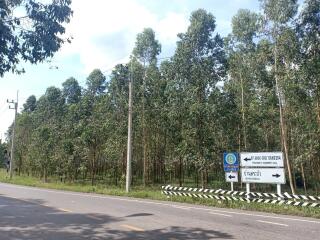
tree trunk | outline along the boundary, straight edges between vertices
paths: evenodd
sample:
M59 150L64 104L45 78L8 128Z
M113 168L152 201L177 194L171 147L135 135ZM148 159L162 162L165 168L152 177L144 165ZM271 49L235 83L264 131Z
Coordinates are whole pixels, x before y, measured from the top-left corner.
M95 164L96 158L95 160L96 156L96 153L94 149L93 154L93 155L91 167L91 184L93 187L95 180Z
M242 75L240 70L241 91L241 105L242 121L243 135L244 145L244 149L246 152L247 148L247 144L246 127L245 111L244 108L244 89Z
M303 183L304 189L305 194L307 194L306 181L305 176L304 167L303 163L300 164L301 168L301 171Z
M47 169L48 168L44 167L43 176L43 180L46 184L47 182Z
M182 170L183 172L182 167L183 169L182 163L182 159L183 158L179 157L179 185L181 188L182 184Z
M290 162L289 159L289 154L287 137L285 121L283 111L283 107L282 92L280 89L278 77L277 68L277 46L275 46L274 59L275 78L276 86L276 93L278 97L279 108L280 120L280 126L281 130L282 142L285 154L285 158L288 172L290 186L292 194L295 194L295 190L293 180Z
M320 128L320 84L317 84L316 89L316 112L317 120L319 128Z

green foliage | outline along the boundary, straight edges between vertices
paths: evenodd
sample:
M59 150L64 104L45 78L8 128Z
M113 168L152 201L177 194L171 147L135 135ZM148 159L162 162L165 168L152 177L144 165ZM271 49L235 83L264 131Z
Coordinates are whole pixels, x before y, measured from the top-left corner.
M240 9L237 13L232 19L232 31L233 35L238 41L246 43L251 43L253 39L257 34L259 29L259 19L260 21L258 14L250 12L249 10L245 9Z
M28 97L25 104L23 104L23 112L33 112L35 110L36 106L36 101L37 101L35 96L34 95L30 95L32 96Z
M0 168L4 167L5 165L6 158L7 152L7 147L5 143L0 142Z
M105 84L106 78L103 74L99 69L96 69L92 71L88 77L87 80L86 85L87 83L87 89L88 93L94 96L94 95L98 95L103 93L104 92L106 88Z
M157 56L161 51L161 46L157 40L155 40L155 35L154 31L150 28L145 28L142 33L138 34L137 37L135 48L133 50L133 55L139 59L144 65L155 61Z
M223 151L284 151L292 172L292 190L319 192L320 168L320 77L319 0L306 0L298 16L296 1L276 1L263 0L261 15L245 10L239 10L232 20L232 31L224 40L216 31L216 20L212 14L202 9L192 12L189 26L185 33L178 34L177 48L171 59L158 63L157 58L161 48L153 30L148 28L138 35L131 59L127 64L116 65L107 81L103 73L97 68L88 75L86 87L82 90L75 78L68 78L60 88L50 86L38 100L33 95L27 99L22 113L17 116L15 157L18 175L26 173L46 181L51 178L64 182L80 182L97 186L113 185L120 186L124 184L126 169L128 102L128 79L133 79L133 182L134 186L164 183L221 187L223 181L222 156ZM261 190L270 190L270 185L263 185ZM12 127L7 132L10 141Z
M0 23L0 77L6 72L11 71L19 73L23 70L17 68L18 63L22 60L30 62L34 64L43 61L48 57L52 57L54 53L58 51L64 42L69 41L69 39L65 40L61 36L65 31L64 24L69 22L72 12L70 8L71 0L55 0L45 4L40 1L30 0L21 1L17 0L12 1L0 0L0 14L1 18ZM25 16L17 17L12 12L17 8L22 8L25 12Z
M81 88L75 78L72 77L68 79L62 84L63 88L62 93L63 91L63 96L68 104L74 104L79 102L81 95Z
M297 0L260 0L263 9L266 16L272 21L276 23L283 24L287 23L290 19L292 19L297 12L298 8Z

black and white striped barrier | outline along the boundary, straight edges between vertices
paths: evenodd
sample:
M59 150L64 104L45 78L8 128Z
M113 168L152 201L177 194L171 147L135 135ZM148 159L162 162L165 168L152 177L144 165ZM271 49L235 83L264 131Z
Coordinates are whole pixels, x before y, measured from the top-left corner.
M177 192L171 191L162 191L163 194L172 196L176 196L193 197L207 199L225 200L228 200L233 201L231 200L238 201L245 201L249 200L247 198L230 196L211 195L207 194L195 193Z
M183 187L176 187L169 185L165 186L162 186L162 189L169 191L189 192L193 192L208 193L212 194L212 193L216 194L225 195L233 195L242 196L246 196L247 194L246 192L238 191L230 191L219 189L216 190L212 189L195 188Z
M219 189L216 190L212 189L195 188L181 187L176 187L169 185L165 186L162 186L163 191L162 192L163 194L173 196L180 196L202 198L213 199L220 200L241 201L263 203L268 203L282 205L304 206L316 207L320 207L320 196L293 195L286 193L282 194L268 193L258 193L252 192L248 193L241 191L230 191ZM305 202L307 201L313 201L311 202ZM221 196L226 195L228 196ZM276 198L278 199L271 199Z
M175 191L192 192L209 193L213 193L223 195L229 195L246 196L250 195L250 197L261 198L278 198L296 200L320 201L320 196L314 196L308 195L310 196L304 195L293 195L286 192L282 194L272 193L268 193L250 192L249 194L245 192L241 191L231 191L220 189L215 190L213 189L194 188L184 187L176 187L169 185L165 186L162 186L162 189L169 191Z

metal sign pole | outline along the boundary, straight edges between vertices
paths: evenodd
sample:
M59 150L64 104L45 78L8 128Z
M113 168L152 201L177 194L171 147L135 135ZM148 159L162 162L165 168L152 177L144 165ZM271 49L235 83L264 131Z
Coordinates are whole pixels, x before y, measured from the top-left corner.
M231 181L231 191L234 191L234 188L233 181ZM229 173L232 174L232 171Z
M281 184L277 184L277 194L281 195Z
M247 201L249 204L250 202L250 183L246 183L246 189L247 197L246 195Z
M250 183L246 183L246 193L249 194L250 194Z

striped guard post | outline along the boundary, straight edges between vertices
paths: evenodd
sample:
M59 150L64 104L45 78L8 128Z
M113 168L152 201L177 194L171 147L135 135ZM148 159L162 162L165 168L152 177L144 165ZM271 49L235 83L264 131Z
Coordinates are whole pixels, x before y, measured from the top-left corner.
M318 196L297 195L293 195L286 192L282 194L272 193L266 193L252 192L248 194L242 191L231 191L220 189L214 190L216 189L193 188L187 187L177 187L170 185L162 186L162 193L166 195L173 196L179 196L200 198L204 198L220 200L238 201L242 201L262 203L268 203L282 205L289 205L307 207L305 206L314 207L320 207L320 197ZM226 194L228 196L222 196Z

